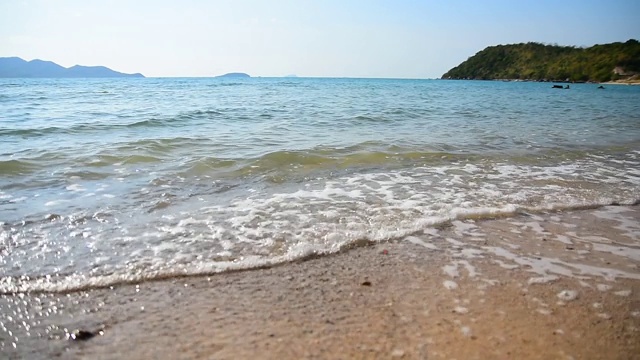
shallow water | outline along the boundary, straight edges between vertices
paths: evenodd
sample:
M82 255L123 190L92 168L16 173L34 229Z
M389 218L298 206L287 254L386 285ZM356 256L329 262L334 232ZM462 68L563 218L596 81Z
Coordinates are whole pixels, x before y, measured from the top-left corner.
M637 203L640 196L640 86L609 86L604 91L591 84L576 84L569 90L558 90L545 83L483 82L417 80L259 78L242 80L214 79L0 80L0 264L0 292L73 290L186 274L202 274L289 261L314 254L330 253L361 243L401 238L454 219L483 218L553 210Z

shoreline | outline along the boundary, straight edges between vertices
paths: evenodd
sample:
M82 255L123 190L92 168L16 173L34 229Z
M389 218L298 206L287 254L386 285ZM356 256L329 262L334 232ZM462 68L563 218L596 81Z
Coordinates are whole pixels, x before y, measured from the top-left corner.
M0 320L12 334L0 331L0 353L7 353L9 358L205 358L417 358L442 359L541 358L633 359L640 351L640 207L612 206L605 208L545 213L478 221L454 221L395 242L379 243L336 254L264 269L119 286L67 294L0 296ZM94 335L84 341L65 340L77 328ZM26 330L15 314L23 314L33 324ZM17 337L16 348L7 342Z
M576 84L599 85L640 85L640 79L628 80L621 80L601 82L591 81L586 81L580 82L561 80L543 80L521 79L462 79L453 78L449 79L437 79L440 80L455 80L474 81L490 81L513 82L523 82L546 83L569 84Z
M614 81L604 82L600 84L615 85L633 85L635 86L640 85L640 80L633 80L629 81L621 80L617 80L619 81Z

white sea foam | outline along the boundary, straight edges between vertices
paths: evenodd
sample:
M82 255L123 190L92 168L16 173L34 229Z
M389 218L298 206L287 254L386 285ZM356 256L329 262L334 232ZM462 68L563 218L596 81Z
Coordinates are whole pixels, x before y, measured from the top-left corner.
M465 337L470 337L474 334L473 333L470 327L466 326L464 326L460 329L462 333Z
M60 204L67 203L71 202L71 200L63 199L59 199L57 200L49 201L44 204L44 205L48 207L55 206Z
M458 284L456 282L449 280L445 280L443 283L444 287L450 290L454 290L458 288Z
M461 314L467 314L469 312L468 308L459 306L456 306L453 311L456 313Z
M540 308L535 310L537 311L537 312L543 315L550 315L552 314L552 310L545 308Z
M537 277L533 277L528 279L528 284L532 285L533 284L543 284L551 282L558 280L559 277L554 275L546 275L548 276Z
M81 192L86 190L82 185L78 184L71 184L66 187L67 190L74 192Z
M504 248L494 247L482 247L488 252L500 257L505 258L517 264L526 266L530 272L535 273L544 277L550 274L560 275L568 277L589 276L594 276L601 277L607 280L614 280L617 278L640 279L640 274L627 272L612 268L606 268L583 264L566 262L556 258L521 256L510 252Z
M628 218L625 214L628 211L623 207L604 207L594 212L594 215L604 219L616 221L619 224L615 226L622 230L626 236L634 240L640 240L640 224L633 219Z
M572 301L578 298L578 292L573 290L564 290L557 294L557 296L558 298L564 301Z
M466 247L454 253L454 256L469 259L482 258L484 253L484 251L477 249L469 247ZM474 239L470 239L470 241L474 241ZM468 264L468 262L464 261L464 263ZM461 263L462 261L458 262Z
M431 250L439 250L439 248L435 245L431 243L429 243L415 236L409 236L405 238L405 240L417 245L419 245Z
M511 270L516 269L520 267L518 264L508 264L501 260L497 259L493 259L492 261L496 263L501 267L505 269Z
M573 245L573 243L568 236L560 234L555 234L554 237L556 240L562 243L570 245Z
M42 228L44 243L54 252L63 248L53 236L77 235L96 245L97 256L113 259L109 281L127 281L129 275L144 278L167 276L173 271L186 274L198 274L279 263L313 255L330 254L358 243L403 239L436 251L443 251L448 243L458 248L452 253L456 273L462 266L471 277L479 274L468 260L489 256L496 257L500 266L511 269L523 267L545 279L551 276L598 276L610 279L618 277L636 278L635 274L618 270L584 265L547 257L520 256L507 249L518 250L518 244L506 244L502 247L474 246L470 242L482 243L488 239L478 228L478 219L516 215L524 211L529 214L526 221L517 220L523 225L519 232L532 231L541 236L550 235L541 224L536 212L606 205L614 199L619 203L632 202L639 198L637 187L621 184L594 192L593 187L603 182L603 177L620 178L612 164L579 160L574 163L541 166L500 163L457 163L442 165L417 166L399 171L352 173L343 176L270 187L253 186L247 191L230 192L223 202L221 195L173 196L168 210L138 221L140 208L114 214L109 222L91 223L88 230L82 225L48 225L53 231ZM596 215L618 223L631 239L637 239L639 225L625 216L621 206L599 209ZM637 261L640 255L635 247L607 243L607 239L601 238L600 244L594 244L593 251L607 252ZM160 187L163 193L177 193L185 180L181 178L174 183L144 184L147 190L134 192L147 202ZM439 238L440 230L430 227L451 224L453 234L466 240L445 237L443 247L414 234L423 233ZM95 186L106 201L122 196L117 191L119 184L112 183L108 193L102 193L107 187ZM554 239L569 245L576 238L589 242L595 239L566 233ZM44 206L65 209L70 199L48 199ZM84 260L71 249L68 257L77 268ZM84 191L84 187L74 183L67 188L72 192ZM126 273L131 263L143 273L137 274ZM607 168L607 172L596 174L588 169ZM173 262L183 265L171 270L165 266ZM124 183L130 170L121 168ZM232 259L230 266L219 258ZM14 262L26 261L15 256Z
M456 233L461 234L469 234L473 232L473 231L477 229L477 225L471 220L463 222L463 221L458 220L451 222L454 226L455 230Z
M469 263L468 261L464 260L460 260L456 262L459 263L457 264L464 266L465 270L466 269L468 277L470 278L474 278L479 275L479 274L474 266Z
M610 253L618 256L628 258L635 261L640 261L640 248L631 247L619 245L614 246L605 244L595 243L593 245L593 250L597 251Z
M453 264L451 264L443 266L443 272L450 277L455 278L459 277L460 275L457 269L457 264L455 263Z
M632 291L630 290L620 290L622 291L618 291L614 292L615 295L623 297L627 297L631 295L632 293Z

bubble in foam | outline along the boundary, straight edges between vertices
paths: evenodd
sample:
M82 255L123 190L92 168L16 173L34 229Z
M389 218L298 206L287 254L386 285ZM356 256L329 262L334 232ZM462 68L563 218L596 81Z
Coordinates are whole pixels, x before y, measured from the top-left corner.
M537 277L533 277L528 279L528 283L529 285L538 284L543 284L551 282L558 280L559 277L554 275L546 275L548 276Z
M552 310L544 308L540 308L536 310L539 313L543 315L550 315L552 314Z
M462 328L461 326L461 331L463 335L467 337L471 337L473 335L472 332L471 328L467 326L463 326Z
M632 291L630 290L620 290L622 291L618 291L614 292L615 295L623 297L627 297L631 295Z
M74 192L80 192L85 191L85 189L82 185L78 184L71 184L66 187L67 190Z
M458 288L458 284L456 282L449 280L445 280L443 283L444 287L450 290L454 290Z
M468 308L459 306L456 306L453 311L456 313L461 314L467 314L469 312Z
M573 290L564 290L557 294L557 296L558 298L564 301L572 301L578 298L578 292Z
M442 268L444 273L453 278L455 278L459 277L459 273L457 268L458 268L456 263L452 264L451 264L443 266L443 268Z

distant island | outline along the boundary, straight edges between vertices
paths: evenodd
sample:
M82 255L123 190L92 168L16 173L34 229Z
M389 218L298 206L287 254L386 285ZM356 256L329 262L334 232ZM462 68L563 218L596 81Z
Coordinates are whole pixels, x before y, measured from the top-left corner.
M442 79L517 80L571 82L640 82L640 44L637 40L631 39L624 43L618 42L583 48L568 46L547 45L533 42L508 45L489 46L442 75Z
M249 74L237 72L231 72L233 73L228 73L223 75L217 76L215 77L220 78L249 78L251 77Z
M136 77L141 78L145 77L141 73L132 74L128 74L115 71L103 66L83 66L77 65L67 68L50 61L45 61L37 59L29 61L24 60L18 57L0 57L0 78L104 78L127 77Z

